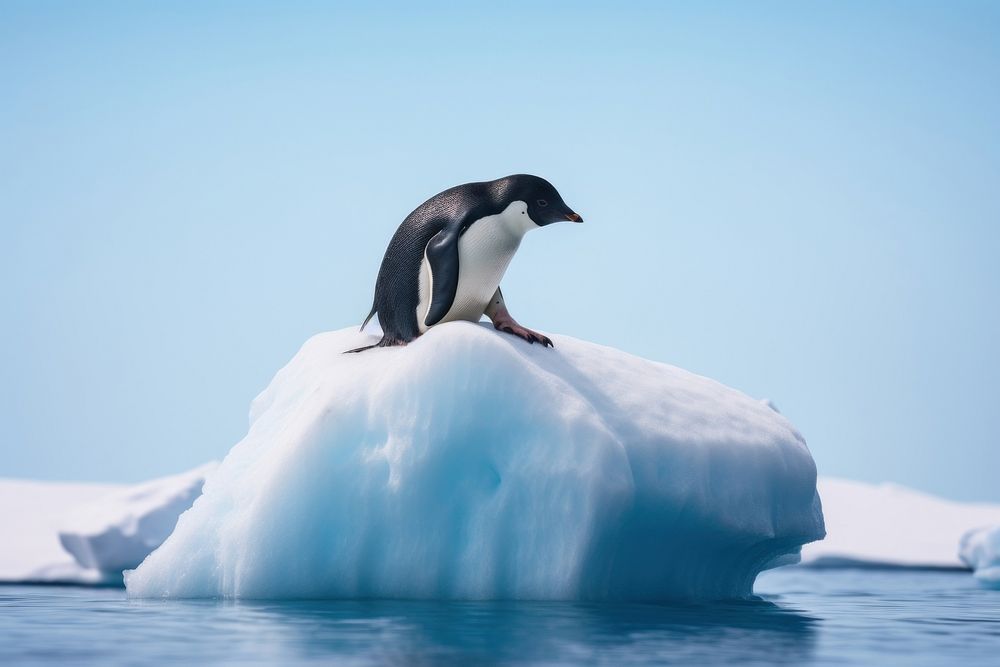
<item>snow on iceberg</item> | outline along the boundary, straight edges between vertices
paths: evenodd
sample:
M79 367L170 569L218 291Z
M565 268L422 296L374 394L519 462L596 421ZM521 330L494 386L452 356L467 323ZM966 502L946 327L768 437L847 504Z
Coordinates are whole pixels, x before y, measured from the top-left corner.
M545 349L474 323L457 322L440 325L406 347L342 354L371 340L353 329L321 334L311 339L252 404L250 430L207 481L202 494L163 545L125 578L130 597L557 599L717 599L749 596L759 570L797 555L800 545L824 536L814 462L801 436L784 417L742 393L686 371L571 338L555 336L556 349Z
M802 564L814 567L870 567L966 569L955 550L963 534L977 526L1000 523L1000 504L967 503L951 501L894 484L871 484L843 479L820 477L817 486L822 499L827 531L827 539L802 548Z
M212 462L181 474L153 480L114 491L76 509L69 514L59 534L61 544L83 568L118 573L135 567L167 538L173 530L180 515L189 508L201 492L205 478L217 464Z
M1000 524L989 527L984 527L972 530L963 535L960 545L960 557L963 562L973 569L975 578L984 584L991 587L1000 588Z

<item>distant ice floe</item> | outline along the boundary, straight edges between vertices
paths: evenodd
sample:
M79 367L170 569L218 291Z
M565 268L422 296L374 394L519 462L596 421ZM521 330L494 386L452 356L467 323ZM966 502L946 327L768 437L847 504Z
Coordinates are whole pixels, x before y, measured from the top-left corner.
M59 534L60 543L75 559L80 566L86 569L117 573L137 567L147 555L159 546L172 532L180 515L189 508L200 495L205 478L218 465L213 462L181 474L154 480L111 492L70 512Z
M123 586L122 571L136 566L171 533L180 514L187 510L200 494L204 478L218 464L210 463L188 472L135 485L105 484L85 484L0 480L0 532L8 540L0 553L0 583L30 583Z
M702 376L568 337L554 336L555 349L546 349L480 325L458 322L439 326L406 347L342 354L372 340L352 329L314 336L252 404L250 431L206 482L203 495L179 520L175 532L135 570L125 574L131 597L519 599L714 599L747 597L760 570L797 560L800 545L824 536L813 458L793 425L768 405Z
M0 535L4 536L0 555L0 583L26 582L31 583L65 583L91 585L115 583L114 579L100 572L83 569L61 546L57 533L66 514L74 507L86 504L124 487L123 485L48 482L8 479L0 479ZM120 573L116 585L121 585Z
M983 527L972 530L963 535L960 546L960 557L963 562L973 569L975 578L989 587L1000 588L1000 524L987 527Z
M836 478L820 477L818 485L826 522L827 536L823 541L806 545L802 551L802 564L813 567L872 567L965 569L967 565L958 557L958 547L964 533L979 526L1000 524L1000 505L985 503L967 503L951 501L894 484L873 484Z

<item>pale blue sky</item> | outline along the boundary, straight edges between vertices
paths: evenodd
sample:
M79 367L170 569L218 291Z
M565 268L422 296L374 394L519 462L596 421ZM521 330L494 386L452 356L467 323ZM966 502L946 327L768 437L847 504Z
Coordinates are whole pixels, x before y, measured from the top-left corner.
M1000 501L1000 352L1000 3L716 3L625 5L496 3L476 11L437 5L330 8L324 3L3 3L0 13L0 476L127 481L172 473L221 456L245 433L249 401L312 333L359 323L367 311L384 246L401 219L428 195L458 183L529 171L549 178L587 223L546 228L527 237L503 284L511 311L528 326L589 339L696 371L775 402L807 437L822 474L895 481L956 498Z

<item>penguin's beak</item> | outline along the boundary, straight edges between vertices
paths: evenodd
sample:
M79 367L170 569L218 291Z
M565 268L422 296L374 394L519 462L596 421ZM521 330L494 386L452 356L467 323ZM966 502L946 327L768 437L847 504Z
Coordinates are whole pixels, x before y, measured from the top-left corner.
M570 212L565 215L568 221L579 223L583 223L583 218L575 212Z

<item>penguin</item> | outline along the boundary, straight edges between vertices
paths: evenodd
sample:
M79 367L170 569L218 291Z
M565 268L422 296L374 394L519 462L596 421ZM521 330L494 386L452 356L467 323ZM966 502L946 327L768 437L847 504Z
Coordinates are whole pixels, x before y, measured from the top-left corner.
M546 347L554 346L550 338L520 325L509 313L500 290L500 282L523 237L528 231L557 222L583 222L583 218L567 206L556 189L542 177L524 174L517 174L491 181L468 183L450 188L428 199L405 218L389 242L376 281L373 305L361 328L365 327L376 313L384 334L379 343L347 351L359 352L373 348L405 345L437 324L458 320L477 322L484 313L491 319L496 329Z

